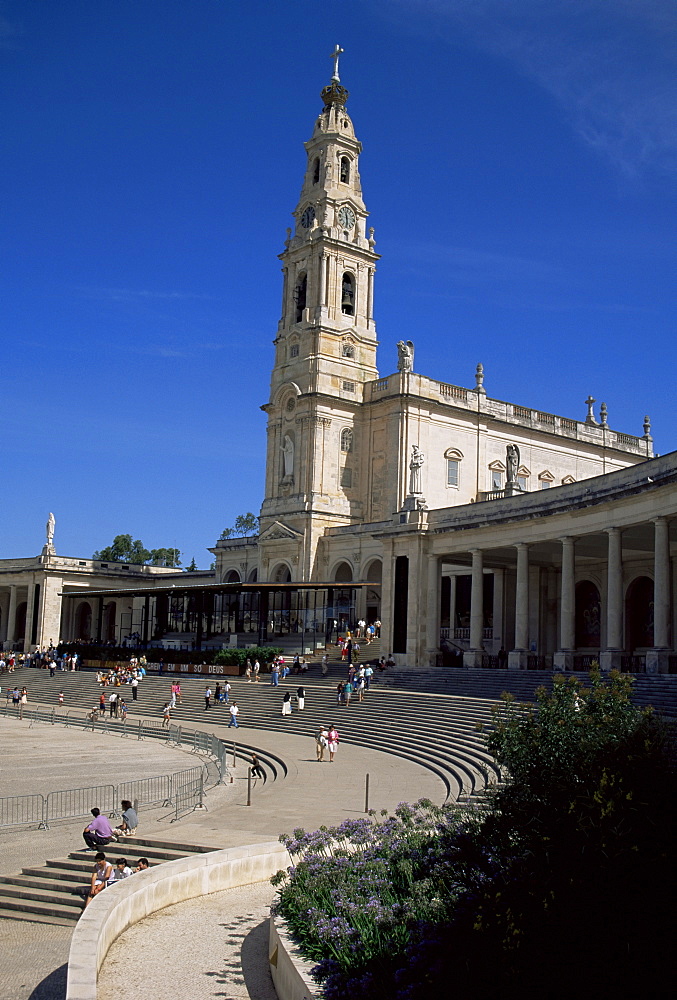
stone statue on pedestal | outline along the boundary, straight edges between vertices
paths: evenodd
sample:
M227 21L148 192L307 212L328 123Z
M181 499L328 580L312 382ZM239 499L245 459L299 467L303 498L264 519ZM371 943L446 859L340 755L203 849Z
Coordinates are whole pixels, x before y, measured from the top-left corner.
M412 445L412 455L409 466L410 470L410 484L409 491L410 495L419 495L422 493L421 482L421 468L425 460L424 454L417 445Z
M43 548L43 555L51 555L55 554L55 550L53 542L55 527L55 518L52 512L50 512L46 524L46 543Z
M507 483L511 485L516 485L518 472L520 461L520 455L519 448L513 444L509 444L506 449Z
M285 435L284 440L284 445L280 448L283 453L284 473L284 477L290 477L293 475L294 467L294 443L289 435Z
M410 340L406 342L400 340L397 345L398 351L398 359L397 370L403 372L409 372L413 371L414 359L414 343Z

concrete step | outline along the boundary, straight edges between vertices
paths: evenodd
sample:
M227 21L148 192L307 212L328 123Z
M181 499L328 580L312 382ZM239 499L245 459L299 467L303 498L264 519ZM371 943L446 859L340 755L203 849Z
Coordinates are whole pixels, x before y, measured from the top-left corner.
M9 898L46 903L49 907L51 904L82 909L82 898L75 894L72 888L65 890L60 890L56 882L41 888L33 886L20 884L11 884L4 882L0 885L0 897L4 900L6 905Z
M2 905L2 899L0 896L0 919L19 920L17 921L72 927L74 922L73 917L69 915L65 917L43 913L33 912L7 908Z
M44 918L58 917L72 923L77 921L83 907L82 900L78 909L59 903L34 901L6 896L0 892L0 913L7 913L8 919L15 919L34 920L38 914ZM46 919L41 922L52 923L50 919Z

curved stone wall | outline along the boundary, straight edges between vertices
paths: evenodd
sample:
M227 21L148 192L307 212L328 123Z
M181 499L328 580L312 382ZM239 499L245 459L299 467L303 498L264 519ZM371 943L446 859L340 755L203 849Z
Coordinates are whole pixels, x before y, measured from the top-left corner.
M290 858L285 848L277 841L212 852L168 862L133 876L108 888L94 899L80 919L73 934L69 956L66 1000L96 1000L98 973L112 943L128 928L150 914L175 903L234 887L267 880L279 870L290 865Z

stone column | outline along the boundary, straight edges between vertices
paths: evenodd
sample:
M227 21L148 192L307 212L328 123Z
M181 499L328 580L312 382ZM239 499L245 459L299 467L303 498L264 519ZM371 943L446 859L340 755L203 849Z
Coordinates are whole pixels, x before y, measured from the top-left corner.
M450 579L449 614L450 630L450 640L453 641L454 637L454 630L456 626L456 596L457 578L455 574L451 574Z
M503 617L504 595L504 569L497 568L493 570L494 581L493 604L492 612L493 622L492 648L494 655L498 653L500 647L502 647L504 642L504 624Z
M319 279L318 302L320 309L325 306L326 298L326 254L319 254Z
M560 636L559 651L554 654L554 665L557 669L566 670L572 670L574 666L575 632L575 539L569 536L561 537L562 550L561 586L560 605Z
M622 536L619 528L614 527L607 529L608 539L607 584L607 649L601 652L600 659L601 668L605 670L619 669L621 665L621 653L623 648L622 635L622 591L623 587L622 572Z
M483 552L479 549L471 549L472 563L471 601L470 626L470 637L469 648L464 654L464 667L481 667L482 659L483 608Z
M11 585L10 588L9 607L7 619L7 634L6 638L8 643L12 643L16 638L16 618L17 596L17 585Z
M442 563L436 555L429 555L427 573L427 594L426 601L427 605L426 620L426 651L428 664L433 667L437 666L437 657L440 650L441 575Z
M665 517L654 518L654 647L646 653L646 673L668 672L668 651L670 640L670 565L669 542L669 523Z
M512 669L526 669L527 663L529 632L529 568L528 547L526 543L520 542L515 545L517 553L516 591L515 604L515 649L509 652L508 666Z

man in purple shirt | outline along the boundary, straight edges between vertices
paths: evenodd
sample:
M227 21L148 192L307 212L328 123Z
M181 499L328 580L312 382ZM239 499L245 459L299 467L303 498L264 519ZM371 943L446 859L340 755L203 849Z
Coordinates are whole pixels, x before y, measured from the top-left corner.
M110 823L107 817L101 814L99 808L93 808L91 812L94 818L85 828L83 832L83 836L88 848L94 850L101 846L106 845L110 842L113 836L113 831Z

